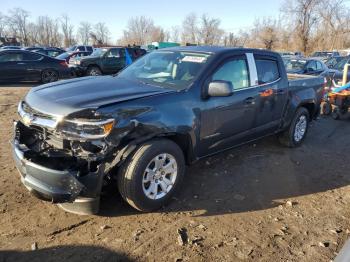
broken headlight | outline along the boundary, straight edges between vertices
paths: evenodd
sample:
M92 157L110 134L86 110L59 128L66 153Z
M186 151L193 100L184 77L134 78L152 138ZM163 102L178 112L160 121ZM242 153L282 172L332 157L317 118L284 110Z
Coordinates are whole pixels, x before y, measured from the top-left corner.
M64 120L58 128L58 132L59 131L68 136L70 136L87 139L97 139L105 137L110 133L113 128L115 123L115 119L99 120L73 119L75 120Z

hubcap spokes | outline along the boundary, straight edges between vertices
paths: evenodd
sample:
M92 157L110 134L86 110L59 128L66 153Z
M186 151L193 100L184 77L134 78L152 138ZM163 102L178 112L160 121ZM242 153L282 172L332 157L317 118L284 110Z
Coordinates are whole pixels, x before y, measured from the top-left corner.
M176 180L177 174L177 163L175 159L172 155L165 153L160 154L153 158L147 166L143 175L142 185L145 195L149 198L153 200L162 198L169 193L173 186Z
M303 116L300 116L298 122L296 124L294 134L294 138L296 142L300 142L303 138L306 132L307 124L307 120L305 115L301 115Z

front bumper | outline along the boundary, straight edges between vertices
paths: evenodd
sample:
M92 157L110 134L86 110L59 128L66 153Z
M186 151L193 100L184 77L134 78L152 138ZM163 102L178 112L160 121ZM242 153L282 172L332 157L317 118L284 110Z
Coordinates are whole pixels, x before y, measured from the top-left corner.
M21 176L21 180L28 190L32 192L36 196L41 199L51 201L54 203L59 203L72 202L79 197L95 198L99 196L102 187L104 172L104 164L101 164L98 168L96 172L91 172L81 177L78 176L79 172L71 170L58 170L43 166L30 160L30 159L26 157L26 152L28 152L28 148L23 144L21 144L15 139L11 142L12 146L12 151L16 166Z
M70 64L69 67L76 76L82 76L86 75L87 67L79 66L81 65Z
M73 68L67 67L69 68L60 71L59 76L59 77L61 80L66 79L70 79L74 77L75 76L75 72L71 69Z

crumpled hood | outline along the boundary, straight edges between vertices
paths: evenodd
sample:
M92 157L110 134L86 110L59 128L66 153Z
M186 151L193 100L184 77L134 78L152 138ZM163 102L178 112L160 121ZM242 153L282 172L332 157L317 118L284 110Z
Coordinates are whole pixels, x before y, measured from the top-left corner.
M34 109L47 114L54 115L65 116L83 109L89 108L94 109L101 106L149 96L172 92L176 92L174 90L163 88L128 80L122 78L110 76L100 76L98 77L87 77L53 83L42 85L32 89L25 98L26 103Z

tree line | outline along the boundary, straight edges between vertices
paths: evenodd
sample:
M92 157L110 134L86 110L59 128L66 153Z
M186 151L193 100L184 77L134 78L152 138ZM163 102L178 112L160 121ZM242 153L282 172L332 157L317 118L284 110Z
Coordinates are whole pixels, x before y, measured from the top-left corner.
M180 25L175 25L171 28L167 29L155 24L154 20L145 16L131 17L116 44L111 42L112 37L109 28L103 23L92 24L86 21L74 26L67 15L56 18L42 16L32 19L29 12L20 8L10 9L6 14L0 13L0 36L6 36L17 37L23 45L28 46L32 45L61 46L67 47L76 43L100 45L112 44L131 45L144 45L153 42L169 41L183 43L210 45L239 46L268 49L301 51L307 54L316 50L340 50L350 47L350 10L345 4L345 0L287 0L281 5L278 17L263 17L256 19L251 27L237 32L230 32L222 28L220 18L212 17L207 14L200 15L193 13L186 15Z

